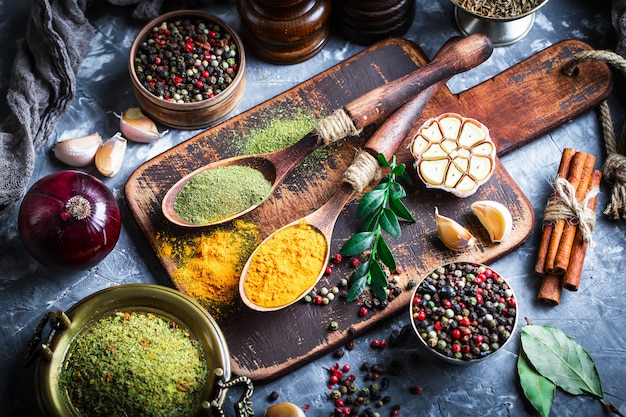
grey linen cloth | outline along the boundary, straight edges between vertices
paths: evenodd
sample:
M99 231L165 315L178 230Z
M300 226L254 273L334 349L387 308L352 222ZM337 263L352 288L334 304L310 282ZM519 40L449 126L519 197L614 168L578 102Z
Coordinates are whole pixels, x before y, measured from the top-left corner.
M14 210L25 193L33 171L36 155L47 143L60 119L72 102L76 89L76 73L89 48L89 44L94 30L85 16L87 0L33 0L24 38L19 43L17 53L13 63L7 101L10 111L8 117L0 125L0 221L6 219ZM111 4L120 6L135 5L132 16L141 20L158 16L163 0L107 0Z
M615 29L617 36L617 44L614 51L623 57L626 57L626 0L612 0L612 7L611 16L613 28Z

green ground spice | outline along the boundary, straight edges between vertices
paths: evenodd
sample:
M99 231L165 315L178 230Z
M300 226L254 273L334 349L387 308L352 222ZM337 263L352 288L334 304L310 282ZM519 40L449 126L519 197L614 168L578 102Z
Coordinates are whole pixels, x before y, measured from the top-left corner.
M76 407L82 416L96 416L119 417L136 416L163 417L196 415L200 409L201 398L207 379L208 371L205 354L201 344L190 337L189 333L163 317L149 313L137 312L119 312L114 315L101 319L77 336L73 341L60 374L59 381L61 392L66 392L70 403Z
M247 146L244 153L251 154L267 153L283 149L294 144L313 129L317 121L309 115L303 114L302 110L288 119L273 117L267 125L257 129L251 130L247 136L246 134Z
M196 224L208 224L231 216L263 202L270 196L272 184L267 180L259 170L245 166L225 166L205 171L196 176L187 183L176 197L174 203L174 209L179 216L189 222Z

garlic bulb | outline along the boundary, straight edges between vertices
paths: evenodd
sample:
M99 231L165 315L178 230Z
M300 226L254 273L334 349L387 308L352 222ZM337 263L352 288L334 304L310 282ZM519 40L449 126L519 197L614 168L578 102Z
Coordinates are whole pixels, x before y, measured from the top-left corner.
M508 236L512 229L513 221L512 216L508 208L501 203L489 200L485 200L481 201L477 201L471 204L471 208L473 212L487 231L492 242L497 243L501 242Z
M495 168L496 149L487 129L483 124L473 119L463 117L453 113L445 113L437 117L430 119L421 127L410 145L411 152L416 161L415 166L419 176L427 187L446 190L461 198L467 197L475 193L479 186L486 182L491 176Z
M444 244L444 245L450 249L460 251L468 248L474 245L476 241L475 237L464 227L455 221L439 214L437 207L435 207L435 212L436 228L440 239Z
M103 142L99 134L97 132L89 135L81 137L62 140L55 143L53 150L55 157L66 164L75 167L84 167L93 163L97 151Z
M132 107L125 110L122 114L118 116L120 120L120 129L123 135L130 140L137 142L147 143L156 141L167 132L160 133L157 128L156 124L149 118L145 116L139 107Z
M124 158L127 145L127 140L122 136L120 132L117 132L114 136L105 141L98 150L95 156L95 163L96 167L101 174L110 177L116 175L119 171L122 165Z

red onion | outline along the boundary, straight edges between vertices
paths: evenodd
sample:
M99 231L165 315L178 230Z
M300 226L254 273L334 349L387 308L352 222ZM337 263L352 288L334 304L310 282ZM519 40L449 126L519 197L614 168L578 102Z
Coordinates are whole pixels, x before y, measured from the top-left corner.
M39 180L27 191L21 204L18 216L18 230L20 238L31 255L44 265L63 270L86 270L97 264L109 254L115 246L119 237L121 226L120 211L113 195L104 183L92 175L80 171L64 170L49 175Z

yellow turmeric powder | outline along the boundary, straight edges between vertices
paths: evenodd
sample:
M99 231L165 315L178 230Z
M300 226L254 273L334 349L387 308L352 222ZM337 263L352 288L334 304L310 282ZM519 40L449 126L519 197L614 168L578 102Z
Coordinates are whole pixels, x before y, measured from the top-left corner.
M256 305L267 308L281 307L294 301L303 296L308 289L315 284L324 267L327 254L327 247L326 238L317 229L303 221L298 224L278 230L273 237L261 244L253 254L250 263L243 285L246 297Z
M180 290L193 297L215 317L220 318L236 309L240 302L238 291L239 280L244 264L260 241L258 227L249 221L237 220L229 227L224 227L196 236L184 238L179 238L162 234L156 237L159 244L159 256L168 260L172 260L176 267L170 274L174 285Z

